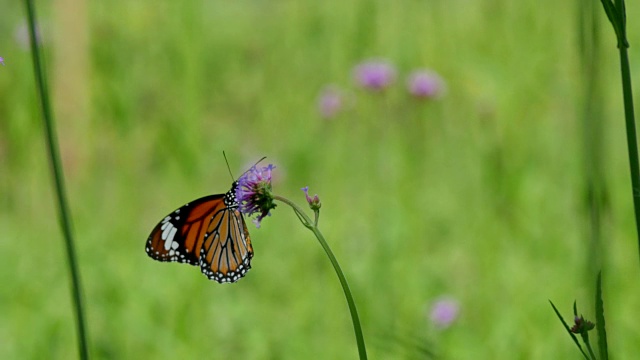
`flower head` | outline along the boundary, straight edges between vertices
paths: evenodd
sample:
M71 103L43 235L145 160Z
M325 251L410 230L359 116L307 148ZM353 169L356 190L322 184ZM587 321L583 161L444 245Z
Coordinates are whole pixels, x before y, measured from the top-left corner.
M581 334L585 334L589 331L593 329L595 326L595 324L587 320L586 321L582 315L580 317L576 316L574 319L574 324L571 328L570 330L572 333Z
M443 329L448 327L457 319L459 312L460 307L458 301L451 298L444 297L435 301L431 307L429 316L432 323L438 328Z
M393 83L396 77L396 69L389 63L382 60L370 60L358 65L354 70L354 77L356 81L361 87L377 91L381 91Z
M343 107L343 94L337 87L333 86L329 86L323 89L318 99L317 105L320 113L323 118L328 119L334 117Z
M4 59L3 57L0 57L0 65L1 63L4 67L5 66Z
M262 219L266 216L270 215L270 210L276 207L273 195L271 182L272 170L276 167L270 163L267 167L257 168L255 165L238 179L238 184L236 188L236 198L239 205L239 211L250 217L255 213L259 214L253 221L258 229Z
M407 85L409 92L417 98L432 99L440 97L445 92L445 84L442 78L437 73L427 70L417 70L410 74L407 80Z
M321 207L321 203L317 194L315 194L313 198L309 196L308 191L309 187L307 186L301 189L305 194L306 199L310 207L313 211L318 211Z

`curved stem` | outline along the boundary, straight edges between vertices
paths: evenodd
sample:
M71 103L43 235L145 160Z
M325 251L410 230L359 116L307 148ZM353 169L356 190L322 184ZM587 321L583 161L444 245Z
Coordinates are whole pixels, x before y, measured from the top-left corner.
M345 295L352 319L360 359L367 359L366 349L363 334L356 306L348 284L340 266L324 237L316 225L317 225L317 212L316 215L316 221L314 222L295 204L287 199L279 196L274 196L274 198L292 207L297 216L302 220L303 224L313 232L322 247L329 258L339 279Z

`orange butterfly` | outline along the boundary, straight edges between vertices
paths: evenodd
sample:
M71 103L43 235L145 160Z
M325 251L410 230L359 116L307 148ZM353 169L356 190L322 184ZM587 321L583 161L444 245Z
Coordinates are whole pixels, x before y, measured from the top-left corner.
M146 253L155 260L166 262L181 262L200 267L203 274L219 283L234 283L244 276L251 267L250 262L253 256L253 250L249 234L243 216L239 210L239 204L235 194L239 181L234 181L230 190L225 194L210 195L196 200L181 207L170 214L157 224L151 233L146 243Z

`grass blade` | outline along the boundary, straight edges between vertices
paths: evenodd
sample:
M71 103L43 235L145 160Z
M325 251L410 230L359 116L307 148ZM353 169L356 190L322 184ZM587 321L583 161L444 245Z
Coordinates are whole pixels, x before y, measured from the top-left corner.
M598 345L599 349L600 359L604 360L608 360L608 350L605 327L604 306L602 296L602 289L601 272L597 276L596 293L595 306L596 324L596 328L598 335Z
M615 22L616 12L614 4L609 0L600 0L603 5L603 7L608 18L614 27L616 26Z
M589 360L589 358L583 349L574 333L571 332L570 328L564 320L552 301L549 300L550 303L554 311L562 323L565 328L567 332L571 337L576 345L579 349L585 358L585 359ZM574 312L575 310L575 303L574 301Z

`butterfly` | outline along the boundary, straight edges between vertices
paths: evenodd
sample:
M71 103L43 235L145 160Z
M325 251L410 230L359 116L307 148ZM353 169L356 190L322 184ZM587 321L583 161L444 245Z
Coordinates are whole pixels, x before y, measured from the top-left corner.
M233 283L244 277L251 267L250 262L254 254L248 230L242 214L239 210L239 204L236 197L236 190L239 186L238 181L234 181L228 193L212 195L200 198L184 205L168 215L157 224L149 236L145 248L147 255L156 260L166 262L180 262L200 267L202 273L210 279L222 283Z

